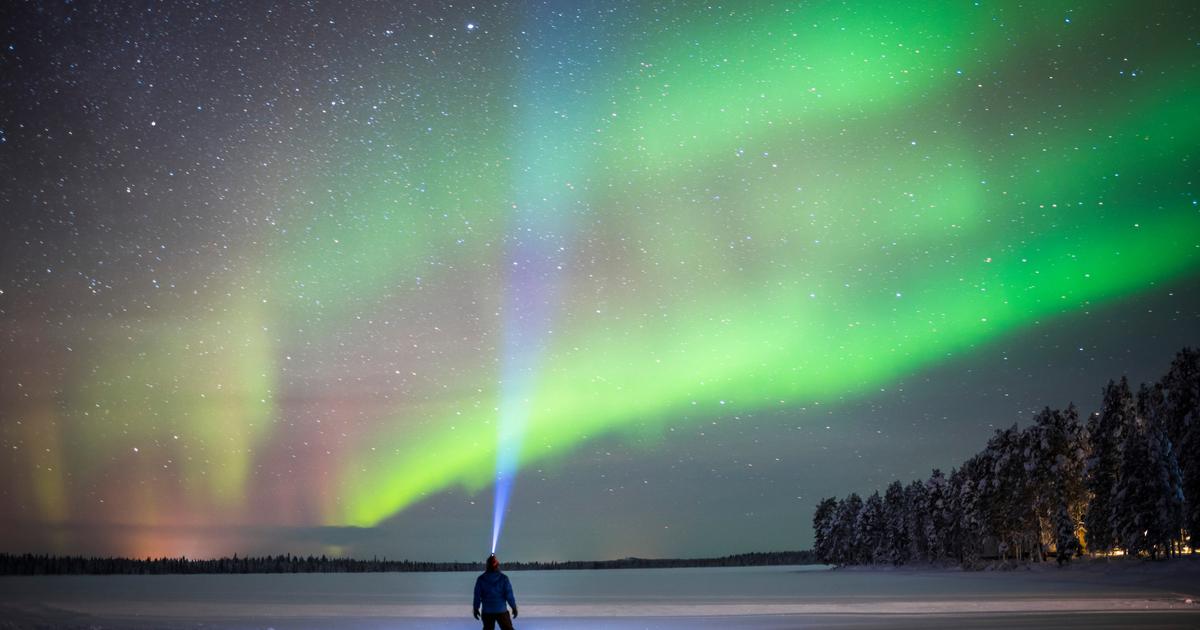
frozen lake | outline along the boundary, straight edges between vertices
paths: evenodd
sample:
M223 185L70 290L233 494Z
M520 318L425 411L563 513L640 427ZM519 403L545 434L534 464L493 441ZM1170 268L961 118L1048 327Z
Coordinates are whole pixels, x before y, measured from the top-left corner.
M510 572L522 614L516 626L523 629L678 628L927 627L1200 627L1200 562L1184 560L1169 563L1095 564L1060 571L1051 566L1011 572L966 572L935 570L830 570L821 566L729 568ZM478 628L469 611L473 573L216 575L208 576L65 576L0 578L0 630L15 628L269 628L294 630L304 628Z

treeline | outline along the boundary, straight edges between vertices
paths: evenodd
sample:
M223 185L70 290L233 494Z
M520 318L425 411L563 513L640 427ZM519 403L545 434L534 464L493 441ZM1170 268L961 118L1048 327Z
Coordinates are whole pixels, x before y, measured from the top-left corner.
M167 557L138 559L129 558L37 555L31 554L16 555L0 554L0 575L85 575L236 574L263 573L347 573L392 572L471 571L478 570L482 563L456 562L416 562L407 560L332 558L325 556L298 556L288 555L245 557L234 556L211 559L171 558Z
M1044 561L1052 552L1060 564L1085 553L1100 554L1120 553L1162 559L1192 550L1185 545L1190 533L1200 532L1200 353L1187 347L1176 355L1167 373L1157 383L1141 385L1135 396L1125 379L1105 385L1101 408L1082 423L1073 404L1064 409L1043 409L1028 427L998 430L983 449L947 475L935 468L928 479L902 484L899 480L865 498L853 493L843 499L825 498L818 504L813 519L816 555L821 562L838 565L929 563L953 563L976 568L986 559Z
M0 575L117 575L293 573L345 573L483 571L482 562L418 562L406 560L334 558L323 556L296 556L288 555L208 559L170 558L149 558L143 559L37 555L31 554L16 555L0 554ZM599 561L527 562L503 562L504 571L539 570L717 567L815 564L816 558L812 551L788 551L740 554L715 558L685 559L656 559L634 558Z
M662 559L628 558L617 560L509 563L503 563L504 570L545 570L655 568L733 567L748 566L768 566L814 564L818 562L815 553L809 549L801 551L767 552L747 553L714 558L688 559Z

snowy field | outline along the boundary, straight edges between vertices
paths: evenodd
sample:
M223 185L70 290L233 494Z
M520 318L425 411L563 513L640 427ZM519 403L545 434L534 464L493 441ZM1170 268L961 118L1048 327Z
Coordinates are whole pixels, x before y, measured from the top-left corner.
M620 628L736 628L769 629L821 627L890 628L1024 627L1033 628L1200 628L1200 578L1200 562L1185 560L1166 563L1090 563L1060 571L1051 565L1016 571L963 572L952 570L830 570L813 566L695 569L510 572L522 614L516 626L523 629ZM470 596L475 574L462 573L392 574L0 577L0 628L133 628L294 629L477 628L470 616Z

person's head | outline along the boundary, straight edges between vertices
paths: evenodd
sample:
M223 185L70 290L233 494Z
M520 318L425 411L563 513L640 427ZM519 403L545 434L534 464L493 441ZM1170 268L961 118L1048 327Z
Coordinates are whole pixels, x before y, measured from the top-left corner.
M499 562L496 556L493 554L488 557L485 563L487 571L499 571Z

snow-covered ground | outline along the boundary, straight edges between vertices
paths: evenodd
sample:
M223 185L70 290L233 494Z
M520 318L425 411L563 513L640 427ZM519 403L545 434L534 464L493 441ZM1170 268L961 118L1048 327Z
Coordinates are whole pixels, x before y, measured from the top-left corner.
M521 609L519 628L786 628L835 626L876 627L1200 627L1200 561L1186 559L1163 563L1131 562L1089 562L1063 570L1044 564L1028 570L971 572L915 568L827 570L821 567L510 572ZM100 628L333 628L475 628L478 624L469 617L473 573L432 573L424 574L4 577L0 579L0 629L33 627Z

